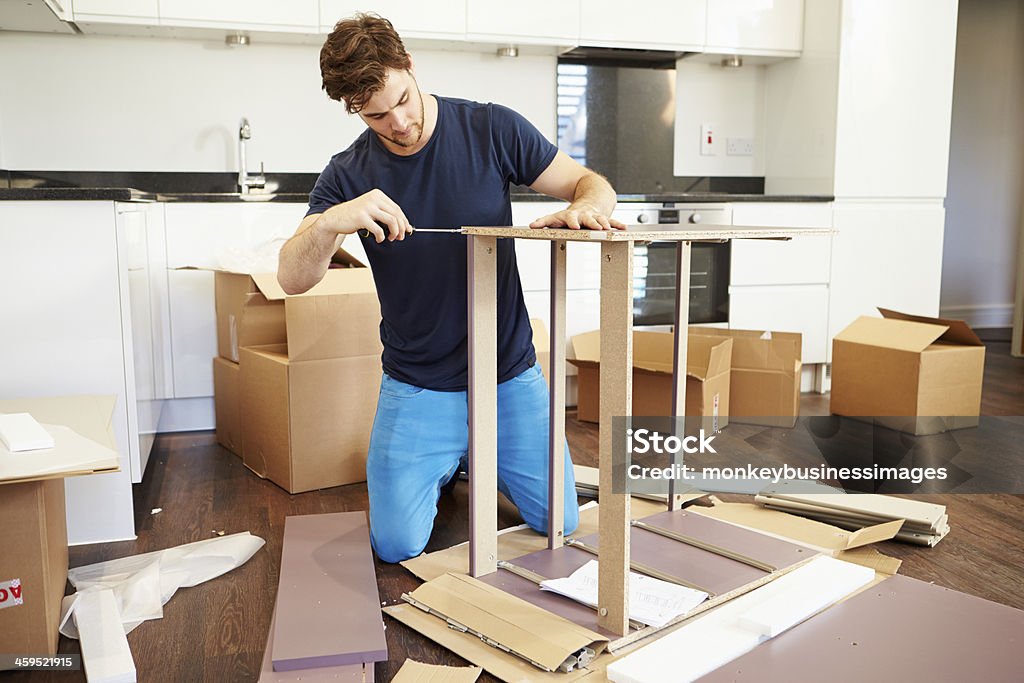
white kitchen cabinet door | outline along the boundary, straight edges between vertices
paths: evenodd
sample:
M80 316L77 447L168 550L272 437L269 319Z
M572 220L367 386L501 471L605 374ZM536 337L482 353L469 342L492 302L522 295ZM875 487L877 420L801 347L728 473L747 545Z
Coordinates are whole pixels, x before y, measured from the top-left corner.
M580 0L580 44L588 46L692 51L701 50L705 44L706 32L707 0L649 0L631 6L625 11L622 3L615 0Z
M130 469L133 484L141 482L158 427L161 405L156 396L156 365L154 355L153 320L149 265L149 250L146 205L119 202L115 207L117 217L118 253L122 278L126 278L127 288L121 287L130 309L125 342L126 360L131 359L131 372L126 373L127 381L135 383L135 406L129 406L129 423L136 422L132 431L138 434L138 442L130 451Z
M946 196L948 172L958 8L958 0L901 0L897 2L842 2L842 30L840 44L836 128L834 196L854 198L879 197L933 198Z
M379 0L371 5L350 0L320 0L320 26L322 32L329 33L339 20L352 16L358 12L371 10L390 21L403 38L428 38L433 37L462 38L466 30L466 2L430 3L410 2L406 0Z
M827 285L788 285L784 286L729 287L729 329L768 330L782 332L799 332L802 336L802 363L825 363L830 356L828 329L829 290Z
M791 54L795 57L803 48L803 20L804 0L707 0L707 26L706 51L756 55Z
M168 274L170 313L172 322L171 335L174 388L174 398L213 397L213 360L218 354L217 350L214 275L212 271L188 270L169 270Z
M158 0L73 0L72 6L75 20L98 21L106 21L112 23L133 22L137 20L148 20L154 24L158 18Z
M575 46L578 40L580 24L580 0L523 0L513 3L497 0L467 0L467 40L503 41L524 44Z
M68 538L70 544L131 539L135 537L129 452L136 435L129 428L129 414L134 412L135 391L124 343L131 325L125 286L120 275L113 202L39 201L0 201L0 252L4 266L0 270L0 313L5 333L0 335L0 397L12 398L84 394L117 396L111 423L121 460L120 472L71 478L65 480Z
M833 337L860 315L878 315L877 306L923 316L937 316L939 312L944 223L944 209L941 200L910 202L884 201L836 202L834 212L835 233L832 246L832 268L829 313L829 336Z
M793 238L787 241L763 240L733 240L731 246L730 284L739 285L827 284L830 278L831 236L824 235ZM832 203L779 203L737 203L732 205L732 225L774 227L832 227Z
M154 366L154 382L155 398L160 399L173 398L173 366L171 354L171 337L167 269L167 251L164 208L164 203L146 204L149 266Z
M190 267L201 268L245 270L245 264L254 263L265 271L276 271L278 253L284 242L293 235L305 212L305 205L297 203L168 203L165 210L166 219L168 267L172 269Z
M317 32L319 21L318 0L291 0L284 2L277 0L159 0L160 21L161 25L184 26L223 26L241 28L252 26L267 30Z

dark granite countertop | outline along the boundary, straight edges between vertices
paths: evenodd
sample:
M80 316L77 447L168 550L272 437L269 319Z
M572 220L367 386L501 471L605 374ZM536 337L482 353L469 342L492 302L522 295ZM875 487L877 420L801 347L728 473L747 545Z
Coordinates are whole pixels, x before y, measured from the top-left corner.
M145 192L131 188L93 188L87 187L65 188L42 188L0 188L0 201L13 201L26 200L31 201L42 200L89 201L96 200L119 201L157 201L157 194Z
M618 204L631 203L725 203L748 202L829 202L834 200L834 196L814 195L777 195L742 193L696 192L690 193L632 194L622 194L617 196ZM558 201L544 195L533 193L516 193L510 198L514 202L547 201Z

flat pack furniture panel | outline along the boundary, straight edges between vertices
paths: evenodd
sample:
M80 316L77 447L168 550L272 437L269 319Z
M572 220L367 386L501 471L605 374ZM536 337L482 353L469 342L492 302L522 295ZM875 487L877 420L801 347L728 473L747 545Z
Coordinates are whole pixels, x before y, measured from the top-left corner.
M272 655L276 617L276 605L272 617L267 642L261 666L258 683L333 683L375 683L374 667L373 663L363 663L279 672L273 670Z
M622 635L628 633L629 496L612 492L612 417L630 414L632 383L632 252L635 241L722 242L732 239L789 239L796 236L833 234L831 228L789 228L707 225L636 225L609 231L557 229L533 229L526 227L463 227L460 232L469 237L470 308L469 319L470 363L470 388L476 387L478 398L470 400L470 463L480 455L496 462L496 448L481 447L496 441L489 434L497 428L491 424L474 425L473 410L480 411L484 404L484 378L495 374L493 343L473 314L475 308L482 307L481 315L490 320L494 307L495 260L482 258L483 237L493 240L500 238L540 239L554 241L602 241L601 310L601 431L599 460L601 475L601 534L604 540L605 555L599 580L599 611L602 626ZM471 474L471 573L479 577L496 569L491 511L494 499L490 477L487 482L487 492L472 493L477 484ZM688 279L677 280L680 300L688 299ZM675 362L685 368L685 354L677 348ZM488 505L485 519L482 504Z
M497 558L497 345L496 278L497 246L495 237L471 237L467 240L468 278L468 406L470 505L470 575L481 576L495 571Z
M549 400L549 479L548 491L549 513L548 535L550 548L561 547L563 542L564 518L565 444L565 364L566 336L565 332L566 318L565 306L567 281L566 276L567 255L565 243L550 242L550 316L551 330L549 355L550 365Z
M673 340L673 372L672 415L685 414L686 396L686 366L688 334L676 334ZM687 330L689 326L689 304L688 287L676 287L675 294L674 317L674 330ZM690 282L690 255L691 247L689 242L677 242L676 247L676 283ZM669 482L668 497L668 510L680 510L684 504L680 489L684 486L672 478ZM681 463L681 456L676 452L671 455L671 463L673 467ZM684 289L688 290L684 297Z
M1024 644L1024 611L897 574L810 619L699 679L705 683L744 681L768 683L825 678L836 683L850 683L873 680L902 681L960 681L981 679L995 681L1021 680L1021 649Z
M363 511L286 517L276 609L276 623L273 629L272 659L275 672L382 661L388 658L366 515Z

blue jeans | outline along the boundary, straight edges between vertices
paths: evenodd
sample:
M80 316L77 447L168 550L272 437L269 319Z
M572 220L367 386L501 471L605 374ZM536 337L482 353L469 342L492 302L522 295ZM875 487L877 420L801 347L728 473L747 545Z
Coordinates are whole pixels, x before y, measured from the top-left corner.
M380 560L393 563L419 555L426 546L432 530L441 486L456 474L459 462L468 453L468 415L467 392L437 392L404 383L384 374L369 447L367 467L371 542ZM538 364L498 386L497 445L498 489L516 505L527 524L537 532L546 533L548 518L548 388ZM578 510L572 464L567 446L565 450L565 491L564 534L572 533L578 525Z

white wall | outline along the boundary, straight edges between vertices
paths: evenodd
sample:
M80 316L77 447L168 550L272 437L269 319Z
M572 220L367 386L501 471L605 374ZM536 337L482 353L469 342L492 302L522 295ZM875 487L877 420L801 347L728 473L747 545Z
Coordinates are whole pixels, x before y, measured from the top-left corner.
M675 176L764 176L764 159L764 91L765 67L754 65L733 68L682 59L678 61L676 67L676 108L674 170ZM729 137L754 138L755 152L753 156L729 156L726 152L726 144ZM715 156L702 156L700 152L701 125L708 122L715 127L717 149Z
M349 117L342 104L330 101L321 89L318 61L319 46L257 44L235 50L210 41L4 32L0 41L0 64L18 66L0 69L0 159L4 168L30 170L237 171L237 126L242 115L249 118L254 133L247 150L251 170L264 160L267 172L320 172L332 154L344 148L364 127L358 117ZM415 51L413 55L420 84L427 92L505 104L517 109L551 139L555 136L555 57L525 55L513 60L469 52Z
M1018 0L972 0L960 2L954 90L941 303L942 314L965 319L978 327L1007 327L1011 324L1019 224L1024 208L1021 195L1024 185L1024 2Z

